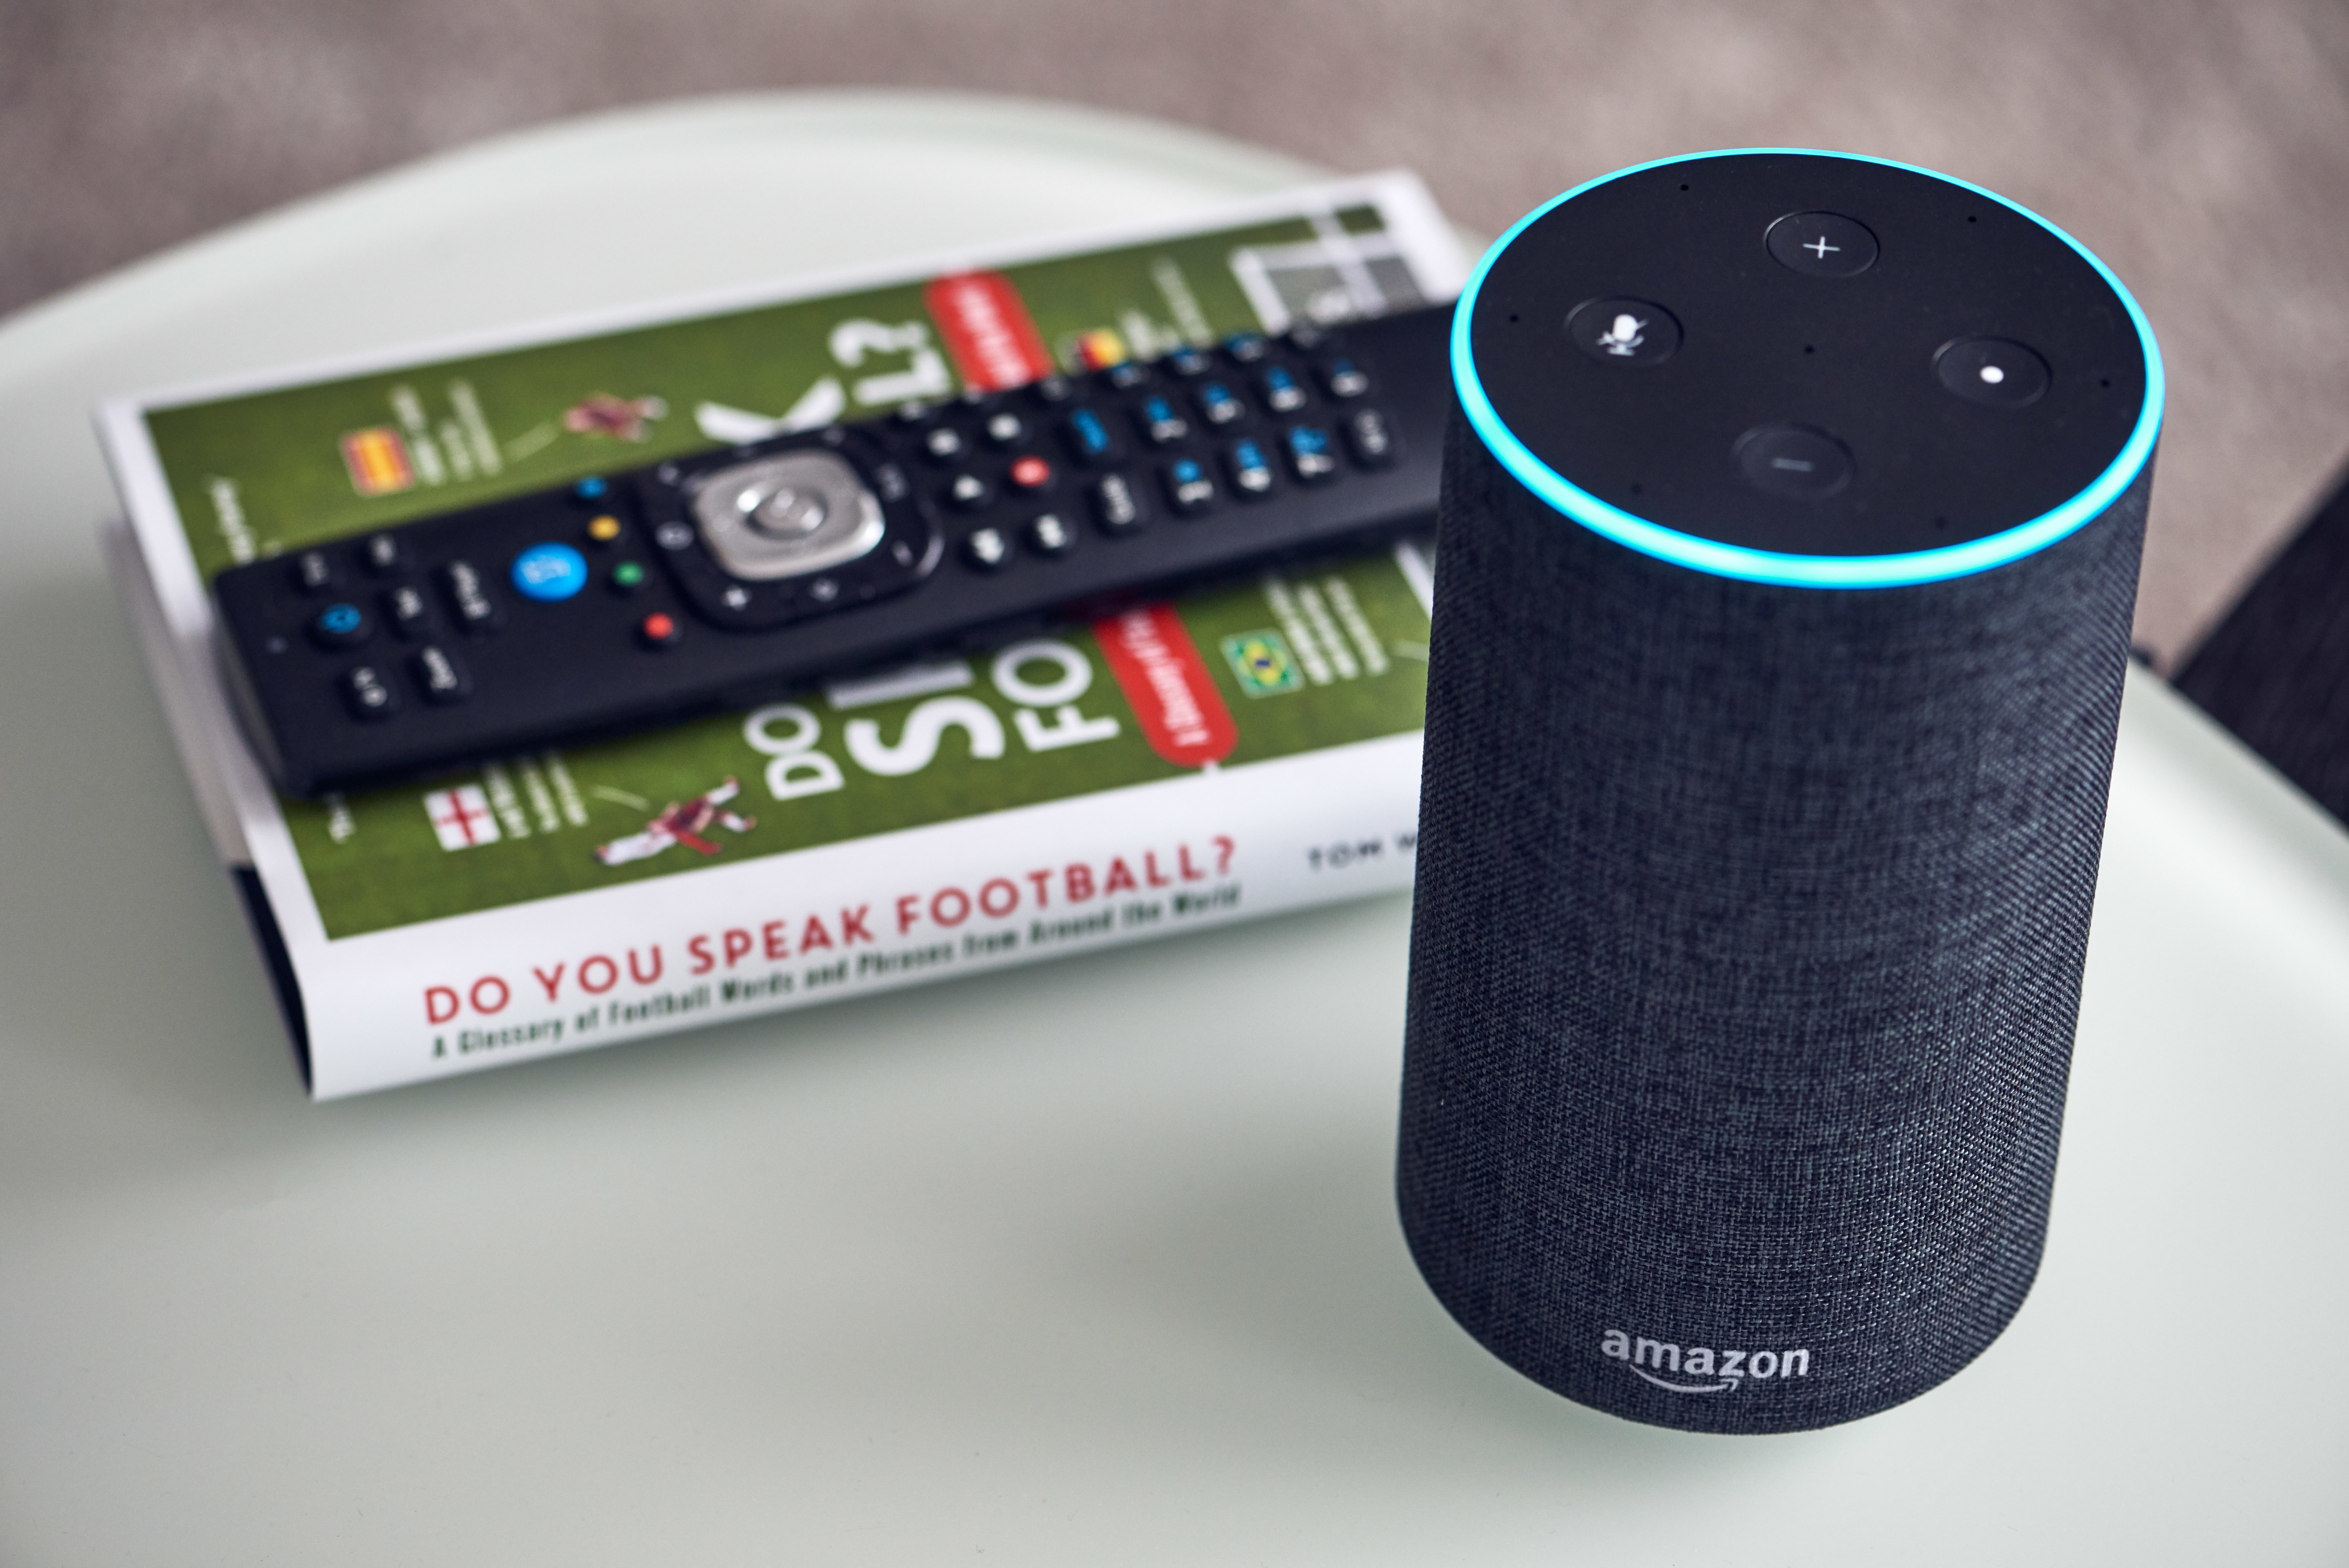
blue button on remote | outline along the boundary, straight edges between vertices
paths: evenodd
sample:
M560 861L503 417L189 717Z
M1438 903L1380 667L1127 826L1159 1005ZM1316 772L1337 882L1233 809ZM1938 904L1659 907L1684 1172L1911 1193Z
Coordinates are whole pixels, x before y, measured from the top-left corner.
M586 562L579 551L565 544L543 543L527 548L515 558L510 573L514 587L526 597L542 602L557 602L576 596L586 585L589 575Z

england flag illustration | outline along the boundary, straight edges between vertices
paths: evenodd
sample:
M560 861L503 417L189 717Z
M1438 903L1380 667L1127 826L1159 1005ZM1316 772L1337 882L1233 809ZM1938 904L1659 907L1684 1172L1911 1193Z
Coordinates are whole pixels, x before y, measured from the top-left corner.
M444 851L458 850L498 841L502 834L481 786L467 784L451 789L427 793L421 799Z

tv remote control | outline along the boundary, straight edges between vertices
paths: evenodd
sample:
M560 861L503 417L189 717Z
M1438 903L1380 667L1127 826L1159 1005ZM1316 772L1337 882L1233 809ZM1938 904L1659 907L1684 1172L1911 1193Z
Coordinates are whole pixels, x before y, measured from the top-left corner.
M213 581L230 686L264 763L282 787L305 795L448 767L494 753L631 729L763 700L811 679L956 646L1247 564L1424 526L1433 516L1451 389L1445 365L1449 307L1429 307L1322 329L1247 335L1077 377L1060 377L596 478L226 569Z

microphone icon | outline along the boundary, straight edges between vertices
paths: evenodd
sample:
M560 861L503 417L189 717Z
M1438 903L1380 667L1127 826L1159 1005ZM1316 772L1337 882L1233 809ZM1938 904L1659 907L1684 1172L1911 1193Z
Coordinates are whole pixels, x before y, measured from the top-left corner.
M1647 324L1628 312L1615 315L1609 327L1597 340L1597 346L1608 354L1619 357L1631 357L1644 340L1644 329Z

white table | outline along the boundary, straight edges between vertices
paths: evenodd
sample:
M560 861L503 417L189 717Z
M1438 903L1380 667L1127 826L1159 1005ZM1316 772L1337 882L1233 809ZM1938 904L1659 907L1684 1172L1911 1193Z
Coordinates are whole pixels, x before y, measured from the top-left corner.
M0 324L0 1561L10 1564L1021 1563L2335 1563L2349 1552L2349 1407L2336 1381L2349 1282L2349 841L2151 680L2130 691L2050 1251L2034 1296L2004 1339L1943 1390L1854 1428L1771 1440L1671 1435L1583 1411L1505 1370L1451 1325L1411 1270L1388 1195L1407 905L1391 899L319 1107L305 1105L227 883L215 867L99 565L91 526L113 505L83 413L99 393L794 271L1161 214L1308 174L1290 161L1194 134L1069 110L920 97L797 97L711 101L561 127L418 167L232 231ZM580 227L613 202L693 210L691 222Z

